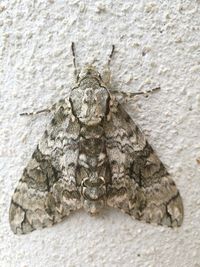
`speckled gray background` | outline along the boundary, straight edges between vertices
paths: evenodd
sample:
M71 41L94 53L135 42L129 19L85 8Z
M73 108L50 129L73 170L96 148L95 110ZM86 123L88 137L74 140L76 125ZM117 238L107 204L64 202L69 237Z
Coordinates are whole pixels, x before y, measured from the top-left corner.
M70 1L10 0L0 2L0 164L0 267L75 267L84 266L99 267L103 266L166 267L200 267L200 166L197 162L200 157L200 0L150 1L112 0L92 1L74 0ZM174 230L140 223L115 210L107 209L99 217L91 217L82 211L74 214L62 223L48 229L37 231L25 236L14 236L9 228L8 219L9 202L13 191L37 143L50 119L47 115L40 115L32 118L20 117L19 113L47 107L68 93L73 82L73 72L70 45L71 41L75 41L79 66L96 59L95 63L101 70L105 63L112 44L116 44L116 52L112 63L113 87L134 92L152 87L159 84L162 89L148 98L140 97L125 106L132 117L143 130L157 153L173 176L182 195L185 209L185 219L182 227Z

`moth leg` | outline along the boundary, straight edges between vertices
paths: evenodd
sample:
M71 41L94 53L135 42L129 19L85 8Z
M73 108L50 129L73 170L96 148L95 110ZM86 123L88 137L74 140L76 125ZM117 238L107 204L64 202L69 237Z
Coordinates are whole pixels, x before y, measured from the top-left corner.
M128 92L113 90L111 90L111 94L115 96L120 103L125 102L125 103L133 99L135 96L140 95L144 95L146 97L150 96L148 95L155 92L156 91L160 90L160 89L159 85L158 87L153 88L149 90L140 92Z
M33 112L28 112L20 113L20 116L29 116L36 115L42 113L50 113L51 111L51 109L45 109L41 110Z
M20 113L20 116L30 116L39 114L44 113L50 113L54 111L55 111L57 104L53 104L51 107L36 111L32 112L28 112Z

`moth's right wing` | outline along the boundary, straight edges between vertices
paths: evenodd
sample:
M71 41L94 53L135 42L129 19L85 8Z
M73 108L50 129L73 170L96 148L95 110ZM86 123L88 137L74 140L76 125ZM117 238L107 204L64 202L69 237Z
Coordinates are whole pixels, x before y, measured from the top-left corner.
M180 226L183 220L183 206L181 197L177 188L174 182L162 163L157 156L147 141L144 135L117 101L114 99L112 102L113 107L110 113L110 119L104 122L104 127L106 138L106 146L108 157L110 162L111 178L111 184L109 185L108 196L108 205L112 207L116 207L137 219L151 223L166 225L171 227Z
M75 176L75 172L79 150L78 148L80 127L78 121L73 116L71 112L71 107L69 101L65 99L60 101L57 106L58 106L50 125L44 134L26 168L24 169L23 174L15 190L11 201L9 218L12 231L16 234L25 234L39 228L47 227L59 222L72 211L81 208L80 194L74 182Z

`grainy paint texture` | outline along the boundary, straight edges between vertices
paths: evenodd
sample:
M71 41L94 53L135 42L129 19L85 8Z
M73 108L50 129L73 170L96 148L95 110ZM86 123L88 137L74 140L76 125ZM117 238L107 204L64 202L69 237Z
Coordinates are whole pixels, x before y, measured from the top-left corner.
M0 265L5 267L46 266L50 267L67 266L133 266L139 267L152 266L189 266L196 267L200 266L200 230L199 226L200 214L200 168L195 159L200 158L199 137L200 127L199 120L200 116L199 73L200 12L199 1L130 1L86 1L11 1L0 1L1 60L0 69L0 103L1 107L0 122L1 149L0 198ZM44 115L31 119L18 117L19 113L48 106L67 94L73 78L71 56L69 47L72 40L77 44L78 63L82 66L96 58L95 64L100 67L105 63L112 43L116 44L117 50L112 67L113 83L116 88L134 92L147 89L159 83L162 90L147 99L141 96L137 100L124 106L130 115L144 131L157 154L167 166L181 192L185 209L184 224L175 230L153 226L134 221L128 216L114 210L109 209L97 217L91 217L83 212L77 213L55 227L34 232L30 235L17 237L11 233L8 221L8 212L11 196L20 176L49 121L49 117Z

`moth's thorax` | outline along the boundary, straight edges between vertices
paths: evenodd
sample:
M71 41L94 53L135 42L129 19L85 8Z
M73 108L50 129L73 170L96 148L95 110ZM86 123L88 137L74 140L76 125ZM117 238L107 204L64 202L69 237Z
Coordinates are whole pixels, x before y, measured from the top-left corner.
M77 177L79 181L81 188L81 192L83 199L83 205L86 211L90 213L97 213L100 209L104 207L105 198L106 194L106 185L108 182L108 174L107 161L108 161L106 153L104 132L103 128L99 125L95 126L83 126L81 130L81 134L79 150L78 168Z
M106 88L102 86L101 82L102 82L100 77L97 72L90 70L88 75L87 71L85 75L79 81L78 86L73 89L70 96L74 115L79 119L79 121L85 125L96 125L100 123L107 113L109 96L108 92Z

